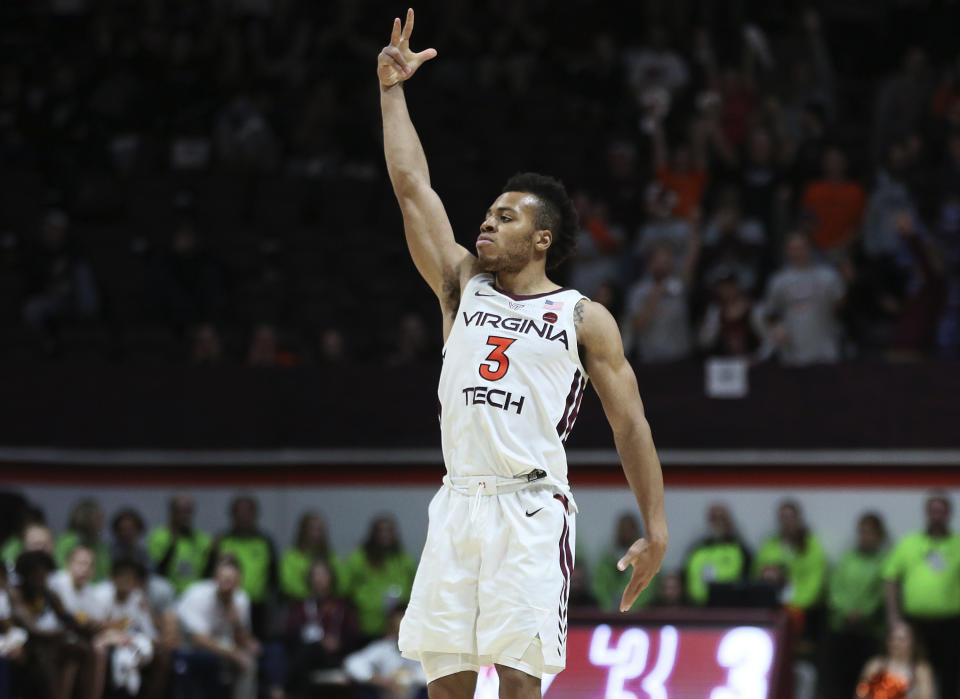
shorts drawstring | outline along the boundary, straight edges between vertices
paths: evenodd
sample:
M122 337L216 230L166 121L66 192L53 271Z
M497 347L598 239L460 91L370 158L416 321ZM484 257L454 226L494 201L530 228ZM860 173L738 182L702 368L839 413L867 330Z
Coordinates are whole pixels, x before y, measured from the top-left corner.
M483 496L485 488L485 484L481 484L476 487L476 493L470 508L469 517L471 523L474 523L479 510L481 497Z

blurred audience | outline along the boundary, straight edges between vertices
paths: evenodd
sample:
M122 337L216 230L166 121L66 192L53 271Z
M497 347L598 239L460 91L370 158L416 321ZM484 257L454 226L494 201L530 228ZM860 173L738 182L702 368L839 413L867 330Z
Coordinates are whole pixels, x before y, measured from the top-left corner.
M345 576L344 589L348 591L357 610L361 632L368 637L380 635L388 624L387 610L396 605L408 601L416 569L416 561L403 550L394 516L382 515L372 520L367 537L362 546L353 552L344 562L342 569Z
M681 275L674 272L675 260L672 248L668 243L657 243L648 252L647 272L627 293L626 349L629 354L633 345L633 355L641 362L665 362L681 360L689 356L693 348L691 323L688 310L689 282L694 260L685 261ZM689 255L695 259L696 253L691 250Z
M44 216L38 236L24 251L23 260L24 289L26 300L23 310L23 318L27 325L43 333L43 349L50 353L56 351L57 329L64 321L95 318L100 312L100 296L91 266L84 256L79 240L68 233L69 221L67 215L59 209L51 209Z
M111 521L111 531L113 538L110 548L110 560L126 559L138 562L146 572L151 566L150 558L142 539L146 532L146 527L142 517L134 508L125 507L116 512Z
M59 598L47 585L47 578L56 571L56 564L50 555L41 551L26 551L19 556L15 565L19 583L11 592L14 620L29 635L24 650L24 681L28 688L27 695L39 699L63 699L71 696L76 687L81 697L88 699L100 699L92 694L94 686L92 672L94 666L92 649L89 643L90 627L80 623L64 607Z
M884 567L886 613L888 626L892 629L905 620L911 625L919 641L927 652L941 698L957 696L960 691L960 666L957 662L956 640L960 635L960 536L949 529L953 505L945 493L934 493L926 500L926 529L902 537L895 545Z
M938 696L930 664L924 660L910 626L903 622L897 622L888 633L885 654L872 658L863 666L855 694L858 699L934 699ZM952 695L942 693L938 695L945 698Z
M154 528L148 536L147 549L156 571L171 582L176 592L180 594L192 583L201 579L207 566L212 542L209 534L194 528L195 504L192 498L185 495L176 495L169 500L169 524Z
M789 234L786 244L787 265L771 278L760 314L762 318L760 325L784 365L796 366L840 360L840 328L838 311L844 298L844 285L838 273L829 266L815 262L808 238L801 232Z
M106 674L109 668L110 686L127 691L130 696L138 696L142 685L141 671L154 660L154 644L158 636L143 591L146 580L146 572L141 563L133 559L118 558L114 561L110 580L95 586L93 618L98 625L98 633L92 638L97 686L94 696L100 696L106 683ZM153 674L153 679L160 682L164 680L162 672ZM169 666L159 669L169 670Z
M883 627L884 591L882 573L886 557L887 534L883 520L878 513L868 512L858 519L856 531L856 547L842 556L829 575L827 593L828 633L825 637L822 652L823 661L820 675L822 694L827 698L848 699L857 683L858 672L878 649Z
M755 307L753 299L747 294L733 269L719 267L714 270L710 301L703 316L698 333L698 343L701 350L711 356L754 357L762 345L762 339L754 327L753 319Z
M707 536L693 546L687 556L685 565L686 593L692 604L702 605L707 604L711 583L728 583L745 580L749 575L751 568L751 554L737 532L727 505L716 503L710 506L707 513Z
M162 254L152 256L147 267L145 295L148 305L155 317L181 330L187 326L212 321L223 311L227 296L225 274L218 258L203 247L196 221L190 218L183 218L174 229L169 250Z
M386 615L384 631L380 640L374 641L362 649L347 656L343 665L347 675L354 682L370 690L367 696L373 699L406 699L413 696L419 699L426 699L426 680L420 663L402 657L398 648L399 627L405 611L405 605L401 604L393 606Z
M831 145L823 156L823 177L809 183L803 195L802 205L813 217L812 242L818 250L827 253L843 249L850 245L860 232L860 226L866 204L866 196L862 187L847 175L847 155L839 148Z
M306 693L315 672L340 668L347 654L356 648L361 635L355 611L352 606L337 594L338 581L334 570L325 560L317 559L311 563L304 577L308 593L289 606L284 628L284 637L288 666L286 670L286 688L294 697Z
M103 539L104 513L99 503L91 499L85 499L76 503L71 511L67 525L67 530L57 538L54 553L56 561L61 566L65 565L73 550L78 546L86 547L93 555L93 581L99 581L108 577L110 570L110 550L108 542Z
M301 515L294 545L284 553L278 580L271 576L272 544L258 527L257 502L248 496L235 497L228 512L232 525L213 548L195 535L193 501L183 495L171 498L169 524L151 532L151 574L143 564L144 553L139 543L145 524L134 509L123 507L114 511L111 579L93 585L95 553L78 540L60 571L52 560L53 538L39 509L24 507L22 549L11 575L0 565L0 692L5 671L11 673L17 697L51 699L135 696L158 699L168 696L227 696L276 699L321 696L410 697L425 689L416 664L402 659L396 649L396 627L412 583L415 561L403 551L394 517L384 514L373 519L364 545L341 563L331 551L325 522L316 511ZM949 528L951 504L946 494L935 492L927 499L927 530L905 536L887 557L885 526L879 514L867 512L857 520L856 545L830 568L819 540L807 527L797 502L783 501L777 511L779 531L762 544L753 562L725 504L713 503L707 511L708 535L691 546L682 569L663 569L633 607L673 609L702 604L772 606L775 593L790 618L797 696L850 697L856 691L863 697L928 696L926 687L946 687L938 696L947 697L958 668L952 641L960 622L960 540ZM617 560L643 532L634 513L618 517L611 546L587 567L583 556L571 576L569 605L584 610L617 608L631 572L617 570ZM252 596L243 583L248 570L264 591L260 634L254 629ZM179 560L184 588L179 594L158 569ZM209 579L194 571L211 556L215 559ZM874 657L884 632L889 632L887 655ZM278 583L287 603L281 608L274 594ZM741 585L750 568L759 584ZM923 659L922 648L929 647L930 665Z
M430 357L440 319L418 313L430 300L419 278L398 274L394 203L384 182L377 143L378 111L362 87L364 55L376 55L370 10L338 5L326 29L309 2L223 3L199 0L187 12L176 3L152 3L145 31L119 3L68 3L82 9L64 15L59 3L19 4L3 16L0 41L19 48L0 61L0 191L5 191L0 331L29 328L10 348L53 356L162 357L206 365L282 366L355 360L404 364ZM442 192L452 221L468 220L476 211L475 190L529 164L564 178L579 200L581 259L558 271L558 279L594 297L602 283L621 290L653 277L646 261L660 242L672 243L675 274L685 279L686 235L703 221L703 259L668 305L683 306L690 326L717 325L707 303L722 269L733 269L743 295L755 299L779 266L786 231L804 229L850 287L853 309L845 311L843 357L908 358L960 355L960 296L954 235L960 174L960 68L955 48L937 32L925 32L923 47L912 46L901 21L917 10L866 3L853 15L835 7L752 7L723 15L682 4L667 11L583 9L578 15L582 51L562 51L568 14L519 0L499 41L515 48L480 55L474 26L490 9L478 2L461 2L435 16L445 58L421 76L424 93L444 96L424 118L431 166L439 181L462 183ZM480 109L504 84L518 113L548 125L526 139L506 111ZM796 346L824 346L820 320L794 329ZM934 3L923 10L931 27L955 24L951 3ZM371 284L339 294L362 251ZM892 221L898 211L910 211L918 238L902 239ZM498 166L482 156L494 133L509 154ZM665 356L691 357L690 328L677 327L683 349ZM785 349L784 364L833 361L838 352L795 360ZM346 323L368 311L390 322ZM186 344L182 353L162 349L171 338ZM536 56L551 56L553 70L543 71ZM334 106L361 105L347 116ZM648 28L638 38L634 15ZM562 109L547 109L563 93ZM637 328L625 318L628 339Z
M240 496L233 499L229 507L230 529L216 539L213 544L211 558L216 560L222 554L231 554L239 564L242 579L241 586L249 598L252 629L257 637L264 638L268 630L268 611L278 589L278 574L275 547L271 537L259 528L259 503L253 496Z
M666 608L674 608L686 606L688 601L685 591L684 573L678 569L673 571L661 571L660 576L661 577L654 596L651 602L651 607Z
M810 531L804 519L799 503L789 500L780 504L777 510L778 532L766 540L758 550L754 564L755 575L759 577L764 568L771 566L782 566L786 574L784 597L785 605L804 612L804 633L810 639L818 633L818 613L823 600L826 585L827 563L826 555L818 537Z
M289 599L298 600L306 598L310 593L310 571L317 561L325 562L335 574L337 578L341 577L341 562L331 549L329 544L327 527L323 516L318 512L305 512L300 518L294 545L284 551L280 562L279 575L281 592ZM343 588L335 588L333 592L340 592Z
M196 581L187 587L178 603L177 612L185 641L175 660L177 676L175 681L181 692L200 692L199 696L221 696L223 683L230 687L232 699L257 699L257 660L262 646L252 633L249 595L241 588L242 574L238 560L228 553L217 558L212 579Z

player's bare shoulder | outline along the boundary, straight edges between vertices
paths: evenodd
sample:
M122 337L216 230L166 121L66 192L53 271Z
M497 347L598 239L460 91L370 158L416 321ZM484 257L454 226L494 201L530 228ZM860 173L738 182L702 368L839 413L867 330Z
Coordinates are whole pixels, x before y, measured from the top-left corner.
M577 339L577 343L581 361L589 372L589 361L599 356L617 355L623 353L621 336L616 321L610 312L601 304L582 297L575 305L573 316Z

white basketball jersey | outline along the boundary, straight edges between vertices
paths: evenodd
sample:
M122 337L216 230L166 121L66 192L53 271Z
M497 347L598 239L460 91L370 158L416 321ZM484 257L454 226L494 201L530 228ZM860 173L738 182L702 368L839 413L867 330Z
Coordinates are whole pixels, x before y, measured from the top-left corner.
M536 469L547 471L544 482L568 490L564 442L572 430L588 378L579 358L573 314L576 303L585 297L572 288L523 297L496 290L493 274L480 274L470 279L463 289L456 318L446 342L438 392L443 453L447 472L452 477L493 475L510 478L527 474Z

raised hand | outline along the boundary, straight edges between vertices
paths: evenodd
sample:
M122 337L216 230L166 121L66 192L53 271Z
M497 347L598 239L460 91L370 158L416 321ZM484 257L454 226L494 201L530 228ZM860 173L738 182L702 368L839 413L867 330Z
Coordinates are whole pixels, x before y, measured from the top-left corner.
M642 537L632 544L625 555L621 558L617 565L618 569L622 571L626 570L628 566L633 565L633 572L622 597L620 608L621 612L628 612L640 594L650 583L660 568L666 550L664 546L656 544Z
M378 57L378 77L383 88L388 88L409 79L423 63L437 56L437 50L429 48L417 53L413 52L408 45L414 27L414 12L412 8L407 11L406 21L401 28L401 19L395 17L390 43L382 49Z

